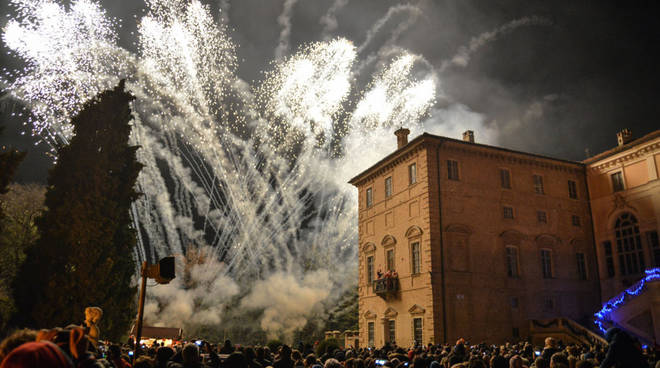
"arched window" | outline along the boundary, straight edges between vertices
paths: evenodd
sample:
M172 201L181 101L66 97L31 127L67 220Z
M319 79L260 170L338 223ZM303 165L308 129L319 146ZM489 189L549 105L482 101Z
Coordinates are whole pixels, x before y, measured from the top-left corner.
M628 213L624 213L616 220L615 227L615 232L617 248L617 252L619 257L619 264L622 275L632 275L641 273L645 267L644 259L640 236L639 228L637 220L634 215Z

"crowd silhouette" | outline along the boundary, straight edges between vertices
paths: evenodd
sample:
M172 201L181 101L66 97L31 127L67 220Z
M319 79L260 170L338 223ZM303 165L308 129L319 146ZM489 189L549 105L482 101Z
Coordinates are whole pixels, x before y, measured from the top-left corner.
M442 344L405 347L388 344L379 348L339 348L331 344L314 345L301 343L294 349L284 344L273 350L266 346L249 346L233 345L230 340L216 344L201 340L181 341L168 346L157 340L149 346L135 346L131 342L121 345L90 338L89 329L82 326L72 325L65 328L38 331L25 329L13 332L0 343L0 368L28 367L51 367L148 368L152 367L165 368L362 368L579 368L660 367L659 353L651 347L642 346L623 330L612 328L606 334L607 346L595 345L564 344L551 337L545 338L545 346L537 347L527 342L508 343L501 345L482 343L474 345L462 339L452 344Z

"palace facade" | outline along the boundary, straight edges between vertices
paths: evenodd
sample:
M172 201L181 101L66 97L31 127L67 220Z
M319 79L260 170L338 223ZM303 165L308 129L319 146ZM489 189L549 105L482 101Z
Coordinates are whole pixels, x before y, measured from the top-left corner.
M359 192L359 339L360 346L381 346L389 341L404 346L451 341L461 337L473 342L514 340L529 336L530 321L562 317L587 324L604 301L638 280L644 269L638 260L636 269L614 262L615 276L605 276L612 259L619 256L612 222L600 220L629 212L611 210L611 204L621 200L606 188L618 166L624 177L623 191L631 190L626 203L647 203L650 197L651 205L638 206L644 213L634 210L623 221L638 221L640 234L647 234L645 242L657 241L658 186L657 173L660 156L657 146L658 134L643 141L655 148L646 148L626 165L621 160L636 142L625 142L619 147L583 162L574 162L475 143L473 132L467 131L461 141L425 133L408 142L408 129L396 131L398 146L394 152L349 181ZM605 254L605 241L610 241L613 254L609 259ZM638 173L648 171L648 180L638 179ZM643 258L651 260L654 254L644 253Z

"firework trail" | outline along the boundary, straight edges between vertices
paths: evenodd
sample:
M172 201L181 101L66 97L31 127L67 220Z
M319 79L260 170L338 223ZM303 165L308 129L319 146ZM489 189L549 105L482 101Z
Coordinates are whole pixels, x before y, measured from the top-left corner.
M537 16L530 16L513 20L493 30L482 33L471 39L468 45L461 46L456 54L451 59L444 61L440 68L440 72L451 66L466 67L470 61L472 55L488 43L495 41L501 36L511 32L520 27L527 26L550 26L552 23L549 19Z
M11 94L29 108L32 131L55 149L71 137L70 120L91 97L127 78L127 87L135 96L132 144L139 145L138 160L145 165L138 179L138 190L144 194L133 206L133 218L139 237L138 258L152 261L168 254L189 254L193 245L207 262L194 262L187 268L198 286L174 284L155 291L147 307L149 319L180 325L218 323L230 298L239 298L240 307L263 311L260 326L271 334L289 334L314 313L355 284L357 229L356 197L345 181L371 162L363 161L365 139L373 139L388 151L379 141L390 138L392 127L404 124L415 128L435 101L435 78L420 57L401 53L373 77L365 91L354 91L353 81L357 50L351 42L342 38L310 44L290 57L283 57L288 47L278 48L281 59L260 85L251 86L236 76L236 52L224 26L213 21L209 8L198 1L147 0L147 12L138 22L138 50L135 54L117 46L117 23L93 0L73 0L68 7L53 0L11 0L16 13L1 35L9 49L28 64L23 70L6 72L2 80ZM274 298L261 298L253 292L264 288L288 297L289 302L310 306L304 311L285 312ZM291 7L296 3L289 0L288 30L283 29L280 39L288 40ZM283 315L286 323L274 322L273 315ZM415 66L421 66L427 73L414 73ZM371 157L386 153L370 150ZM355 103L347 98L358 95Z

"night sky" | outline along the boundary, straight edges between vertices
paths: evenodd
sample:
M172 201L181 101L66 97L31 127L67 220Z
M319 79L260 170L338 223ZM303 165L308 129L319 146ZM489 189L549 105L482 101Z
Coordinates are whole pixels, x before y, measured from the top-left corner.
M455 138L466 128L474 128L477 141L572 160L583 160L587 148L593 155L616 145L615 133L623 128L631 128L635 138L657 129L660 110L656 92L660 83L658 43L660 39L660 24L657 19L660 6L656 2L590 1L532 1L528 0L480 1L463 0L402 2L378 0L351 0L336 12L337 28L325 33L350 39L358 46L363 43L372 27L393 5L408 4L416 6L421 12L399 12L385 24L359 58L396 46L424 56L438 71L441 93L427 125L431 133L448 134ZM240 77L248 81L259 81L274 59L282 27L277 21L286 2L278 0L224 1L211 4L217 15L221 6L228 10L229 33L237 45ZM51 159L46 156L47 147L33 145L36 139L19 133L24 130L21 119L7 117L13 105L5 99L0 101L1 125L5 126L0 145L12 145L29 153L18 174L19 182L44 181ZM289 55L306 43L322 40L324 25L320 20L335 1L286 0L292 3ZM123 19L120 43L127 48L134 49L135 14L139 19L144 4L137 0L101 0L111 16ZM452 64L441 69L460 49L486 32L494 32L513 20L540 19L491 38L474 52L466 66ZM7 68L20 67L20 61L8 55L3 43L0 63ZM0 7L3 28L12 9L3 1ZM455 117L448 121L447 106L461 107ZM398 37L392 38L392 31L404 27ZM461 119L471 119L471 124L461 125Z

